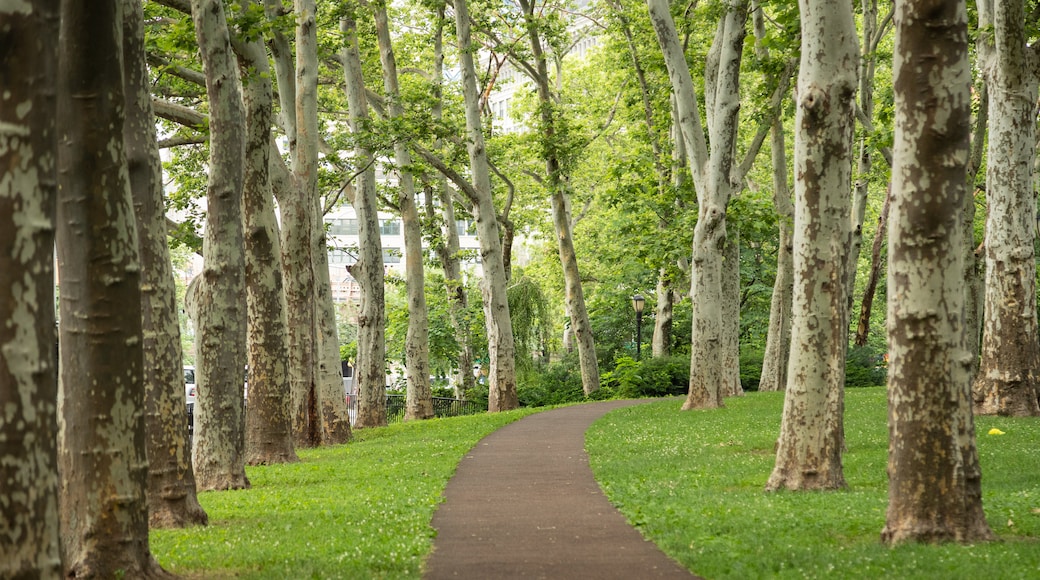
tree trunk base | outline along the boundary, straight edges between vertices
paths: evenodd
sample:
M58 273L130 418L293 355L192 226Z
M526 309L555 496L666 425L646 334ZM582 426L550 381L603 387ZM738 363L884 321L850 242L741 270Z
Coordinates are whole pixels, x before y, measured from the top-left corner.
M908 543L929 543L934 544L952 542L964 544L992 541L996 538L988 526L975 524L963 528L957 527L943 526L940 522L916 520L906 520L886 525L881 534L882 543L892 546Z
M987 378L983 369L979 374L972 388L974 415L993 415L1023 417L1033 417L1040 416L1040 403L1038 403L1038 392L1035 382L1023 380L1003 380Z

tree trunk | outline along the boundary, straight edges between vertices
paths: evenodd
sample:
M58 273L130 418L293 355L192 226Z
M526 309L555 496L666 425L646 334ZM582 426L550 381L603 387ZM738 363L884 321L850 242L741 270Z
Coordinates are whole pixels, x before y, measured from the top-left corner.
M323 226L316 229L317 238L314 244L315 268L317 343L318 362L317 379L319 390L319 415L321 443L325 445L333 445L347 443L352 439L349 411L346 400L341 364L335 306L331 292L331 279L329 270L327 249L328 245L326 232Z
M458 370L455 379L455 390L457 398L464 398L475 386L475 378L472 373L473 357L468 316L468 300L460 269L459 250L459 237L456 223L453 193L449 188L446 177L439 176L436 187L441 207L442 221L441 225L442 237L433 245L444 272L452 326L459 348ZM434 41L434 74L433 85L434 101L431 114L436 123L443 119L442 94L444 53L443 48L443 33L445 22L445 3L441 2L437 7ZM434 224L436 219L432 196L428 190L426 205L427 219ZM435 146L438 150L442 144L438 141Z
M723 359L722 363L723 379L722 392L723 396L740 396L744 394L740 379L740 347L739 343L740 325L740 236L738 227L727 238L724 254L722 287L723 295Z
M797 94L795 149L795 211L793 253L793 308L791 350L783 415L774 470L766 485L766 491L846 488L841 457L844 448L843 403L846 352L848 343L848 297L844 286L850 234L849 223L855 95L858 55L856 33L851 0L801 0L802 43Z
M787 368L790 356L793 282L793 240L791 231L794 219L794 208L788 183L785 139L782 120L778 119L771 129L773 173L773 203L778 216L778 238L777 271L771 300L770 319L758 391L780 391L787 387Z
M387 424L385 384L385 358L383 264L376 203L375 182L372 155L360 139L355 147L356 166L366 168L359 174L354 206L359 224L359 259L349 270L361 287L361 303L358 318L358 360L357 375L359 386L358 408L355 426L360 427L373 427ZM341 21L341 31L345 34L346 45L344 65L351 128L355 135L360 135L368 119L367 103L361 65L354 14L348 13Z
M58 77L57 49L59 2L37 0L25 5L10 4L0 7L0 45L6 48L0 60L0 78L4 79L4 104L0 108L0 167L5 168L0 183L0 314L0 329L0 405L6 416L0 424L0 479L3 483L4 502L0 509L4 541L0 543L0 577L58 580L63 574L59 536L58 471L56 440L57 424L57 370L54 307L54 265L56 123L55 90Z
M402 219L404 243L405 277L408 311L408 322L405 345L406 375L406 400L404 421L433 418L434 414L430 381L428 316L424 290L425 284L421 227L415 196L414 178L411 172L412 160L406 143L398 138L394 145L394 157L398 175L398 205ZM398 78L385 4L376 3L372 7L375 19L389 118L395 120L403 117L404 111L399 99Z
M667 269L663 267L659 269L658 280L655 293L656 297L655 304L654 325L651 348L652 358L667 357L670 353L674 305L674 292L672 288L672 281Z
M978 44L988 92L987 215L985 245L985 309L980 368L974 387L975 408L978 413L1018 416L1039 416L1038 383L1040 379L1040 354L1036 302L1036 268L1034 250L1036 207L1033 172L1036 155L1037 54L1027 44L1024 3L1020 0L992 0L980 4L980 30L991 30L992 37Z
M249 396L245 420L245 462L251 466L299 461L294 448L291 420L289 413L290 391L286 357L288 338L280 257L281 251L270 178L271 152L272 93L271 72L266 50L260 39L251 40L240 36L236 44L243 87L246 122L242 203L243 215L247 309L247 347Z
M471 201L481 247L482 279L481 286L488 340L489 363L489 411L496 412L518 408L517 385L515 366L515 348L507 296L507 278L496 213L491 194L490 171L483 137L470 31L471 27L466 0L455 0L454 4L468 136L467 145L475 194Z
M241 185L243 173L244 114L223 5L215 0L192 0L192 14L205 72L210 110L210 135L209 182L207 188L207 216L203 250L205 261L199 289L196 374L198 389L195 417L193 455L197 487L202 490L248 489L249 483L244 470L244 373L246 360L245 343L245 300Z
M695 226L691 267L692 327L691 360L689 392L682 409L722 407L723 362L722 280L723 254L726 236L726 209L730 199L739 188L742 176L735 176L735 145L739 108L739 75L748 3L741 1L728 6L720 21L712 46L706 74L706 106L711 149L710 156L700 121L699 108L684 54L666 0L647 0L651 21L663 53L676 101L678 117L674 120L681 130L692 176L698 193L698 220Z
M60 448L62 546L67 578L110 578L123 575L138 578L169 578L150 555L148 539L147 474L140 263L123 138L125 100L123 91L122 4L117 0L90 4L63 3L60 38L61 68L59 78L57 123L60 130L58 157L57 251L61 283L61 341Z
M968 203L965 178L969 152L970 110L967 19L964 1L936 4L919 0L901 0L896 4L893 76L895 120L894 156L889 242L888 340L889 346L889 502L882 540L890 545L913 541L948 541L971 542L993 538L981 509L981 475L976 452L963 321L965 294L960 251L962 204Z
M871 269L864 289L854 344L859 347L867 346L869 340L870 326L874 296L884 267L884 263L881 252L886 234L891 197L890 193L886 195L885 201L880 214L871 253Z
M863 237L863 230L869 193L870 179L873 159L872 152L874 146L870 141L870 137L865 130L858 145L856 180L853 190L850 217L851 235L846 269L845 286L847 293L847 311L851 317ZM876 48L873 42L877 29L877 0L862 0L862 43L859 70L859 87L860 109L865 119L873 119L874 109L874 82L876 62Z
M175 528L206 524L209 518L197 500L194 472L192 468L184 389L183 362L175 284L166 233L161 166L145 54L142 6L140 2L123 0L123 26L124 86L126 101L126 118L124 133L130 185L136 219L141 265L141 279L145 396L145 414L147 453L149 460L147 494L150 528Z
M558 135L556 116L561 113L552 95L547 64L534 14L534 5L528 0L520 0L520 5L524 13L529 43L535 63L536 74L531 78L535 83L540 104L540 129L546 167L547 182L551 199L552 216L564 281L565 308L570 320L578 351L583 390L588 395L599 389L599 371L591 325L586 307L573 237L569 207L569 194L567 187L569 169L555 152L558 147L553 141L562 138Z

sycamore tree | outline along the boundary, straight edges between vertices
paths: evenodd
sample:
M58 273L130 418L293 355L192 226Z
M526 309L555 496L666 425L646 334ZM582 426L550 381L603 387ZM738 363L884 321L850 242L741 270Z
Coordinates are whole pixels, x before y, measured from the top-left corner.
M0 405L6 410L0 424L0 481L4 482L4 499L0 512L0 577L54 579L63 578L59 536L58 477L56 438L57 424L57 370L54 301L54 248L57 127L55 93L58 63L57 38L58 1L36 1L20 4L8 3L0 7L0 44L6 48L0 56L0 78L4 78L4 92L0 100L0 214L0 317L7 322L0 326Z
M63 3L60 23L57 125L59 129L57 162L59 191L56 244L61 286L61 369L59 461L61 476L61 535L66 577L108 577L162 578L171 577L153 559L149 549L146 486L148 464L145 439L141 270L124 141L125 104L123 83L122 4L117 0L91 4Z
M888 307L889 371L889 503L881 539L887 543L955 541L969 543L993 538L982 509L981 472L975 439L970 393L971 353L965 351L964 305L966 296L961 265L962 207L970 201L966 179L970 147L971 76L968 60L967 14L963 0L939 5L918 0L898 0L895 7L896 47L893 67L896 117L891 216L888 236L890 252Z

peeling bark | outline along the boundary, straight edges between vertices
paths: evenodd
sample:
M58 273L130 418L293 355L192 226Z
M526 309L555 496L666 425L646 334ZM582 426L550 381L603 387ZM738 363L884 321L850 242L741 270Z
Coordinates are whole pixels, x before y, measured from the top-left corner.
M61 282L61 372L59 454L61 481L61 537L67 578L113 578L120 575L137 578L169 578L149 552L148 529L146 432L144 414L143 340L141 306L141 269L123 137L126 106L123 87L122 2L115 0L88 5L68 1L62 5L57 123L60 130L58 157L57 255Z
M796 102L795 167L795 193L791 354L788 369L784 409L774 469L766 485L766 491L782 490L839 489L846 487L842 468L845 359L848 342L848 299L845 287L847 256L850 240L849 222L854 124L854 100L859 56L851 0L801 0L800 5L802 28L802 42Z
M0 98L0 318L6 322L0 326L0 407L6 411L0 422L0 484L4 498L0 513L0 578L60 579L63 574L59 536L58 463L55 433L58 425L56 340L54 306L54 263L57 135L55 91L58 80L58 55L57 46L59 2L38 0L21 5L9 3L0 8L0 45L6 48L0 56L0 78L6 79Z
M966 9L963 1L940 4L918 0L899 0L896 4L896 34L893 73L896 118L889 248L888 330L889 356L889 503L881 539L886 543L957 541L972 542L993 538L982 511L981 483L970 398L970 355L964 351L964 284L961 247L963 204L970 202L965 178L969 155L970 107Z
M147 495L149 510L149 525L153 528L175 528L206 524L209 518L198 501L191 457L184 390L183 363L174 276L167 242L161 168L144 46L143 11L140 1L123 0L124 76L127 115L124 132L130 184L139 239L143 317L146 439L149 462Z
M193 459L198 490L244 489L250 485L244 469L244 374L246 362L245 336L246 304L244 274L242 204L244 113L223 5L218 0L192 0L192 15L205 71L210 112L210 149L206 228L203 246L205 260L198 291L198 318L196 375L198 391L195 415Z

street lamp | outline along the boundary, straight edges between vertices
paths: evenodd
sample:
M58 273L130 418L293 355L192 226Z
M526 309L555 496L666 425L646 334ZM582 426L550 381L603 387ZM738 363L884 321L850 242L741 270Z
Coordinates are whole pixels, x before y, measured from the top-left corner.
M638 294L632 297L632 303L636 316L637 335L636 339L636 347L637 361L641 359L641 328L642 316L645 303L645 299L642 295Z

